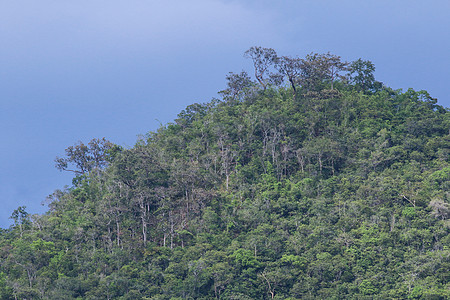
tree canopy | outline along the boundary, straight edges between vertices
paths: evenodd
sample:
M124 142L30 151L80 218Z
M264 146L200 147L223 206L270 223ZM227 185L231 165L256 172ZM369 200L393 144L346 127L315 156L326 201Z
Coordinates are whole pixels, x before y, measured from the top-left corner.
M245 53L254 63L255 80L245 71L227 74L222 99L189 105L174 121L139 139L133 148L123 149L103 138L68 146L63 157L56 158L57 169L74 172L73 186L57 190L47 198L48 212L42 215L29 215L23 205L12 213L13 226L0 232L0 299L382 299L448 299L450 295L450 113L425 91L394 90L375 80L375 66L369 61L344 62L337 55L311 53L304 58L280 56L271 48L252 47Z

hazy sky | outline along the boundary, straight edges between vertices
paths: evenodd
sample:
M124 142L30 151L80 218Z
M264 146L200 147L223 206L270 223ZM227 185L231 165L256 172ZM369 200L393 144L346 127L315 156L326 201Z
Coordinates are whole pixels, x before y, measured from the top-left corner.
M249 62L243 58L243 53L252 46L272 47L281 55L303 56L311 52L330 52L350 61L360 58L371 60L377 68L376 79L394 88L425 89L444 106L450 107L450 1L380 0L322 0L271 1L193 0L135 0L121 1L16 0L0 2L0 202L0 227L9 227L12 210L25 204L29 213L42 213L46 208L40 205L47 195L71 182L71 175L57 171L54 167L54 157L63 155L65 148L77 142L104 137L125 147L133 146L138 136L157 129L162 124L172 121L183 108L195 102L206 102L217 96L217 92L225 87L225 76L229 72L251 71Z

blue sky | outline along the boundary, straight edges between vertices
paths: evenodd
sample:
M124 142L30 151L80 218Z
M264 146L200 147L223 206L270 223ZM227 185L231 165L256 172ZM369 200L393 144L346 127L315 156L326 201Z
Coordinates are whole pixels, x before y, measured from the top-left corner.
M367 59L375 63L377 79L394 88L425 89L444 106L450 107L450 17L450 1L380 0L367 1L299 0L295 1L169 0L164 1L140 0L116 1L17 0L0 2L0 202L0 227L9 227L11 211L24 204L30 213L42 213L47 209L40 204L54 190L71 183L71 175L57 171L54 167L54 157L63 155L65 148L77 142L104 137L125 147L133 146L138 136L157 129L160 125L172 121L183 108L195 102L206 102L217 96L217 92L225 87L225 77L228 72L250 71L250 62L243 58L243 52L252 46L272 47L281 55L303 56L311 52L332 52L346 60Z

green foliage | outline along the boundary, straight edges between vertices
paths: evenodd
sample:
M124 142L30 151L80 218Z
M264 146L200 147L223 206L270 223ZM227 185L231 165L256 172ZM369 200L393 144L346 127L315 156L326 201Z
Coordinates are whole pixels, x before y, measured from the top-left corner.
M444 299L449 298L450 282L450 194L450 157L449 112L425 91L395 91L374 80L372 62L360 60L348 64L332 54L311 54L304 58L278 57L273 49L254 47L246 53L254 62L256 82L245 72L228 75L228 88L222 92L223 99L188 106L175 121L142 138L131 149L123 149L103 139L68 147L65 158L57 158L57 168L74 172L73 186L56 191L46 199L50 210L44 215L29 215L22 206L12 212L13 227L0 231L0 299Z
M414 218L416 216L416 212L415 207L405 207L402 211L402 215L409 218Z
M231 256L231 258L233 258L235 262L238 266L246 268L247 267L256 267L258 266L258 262L255 257L252 251L244 249L236 249Z
M364 295L373 295L377 293L378 291L378 289L374 286L370 280L366 280L365 278L359 285L359 291Z

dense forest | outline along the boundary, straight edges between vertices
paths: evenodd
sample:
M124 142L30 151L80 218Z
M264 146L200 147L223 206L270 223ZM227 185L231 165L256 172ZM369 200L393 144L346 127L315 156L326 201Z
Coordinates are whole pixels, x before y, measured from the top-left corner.
M252 72L229 73L226 77L226 88L219 93L220 97L204 104L191 104L172 122L140 138L134 147L125 149L102 138L68 147L63 155L55 160L57 169L73 173L73 185L57 190L44 201L49 211L42 215L30 215L22 205L12 212L13 226L0 231L0 299L360 299L450 299L450 113L425 91L395 90L375 80L373 63L361 59L346 63L337 55L312 53L303 58L280 56L271 48L252 47L244 55L254 63Z

